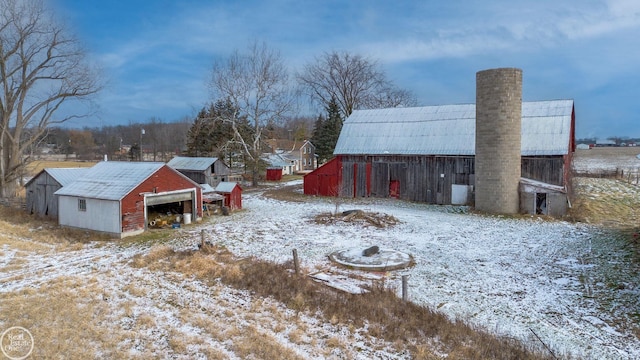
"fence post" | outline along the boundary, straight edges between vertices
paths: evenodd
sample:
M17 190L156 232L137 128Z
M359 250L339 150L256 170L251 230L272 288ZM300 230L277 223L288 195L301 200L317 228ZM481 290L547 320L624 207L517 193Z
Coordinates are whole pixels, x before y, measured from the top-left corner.
M205 231L203 228L201 231L201 247L204 247L205 245Z
M297 251L297 249L293 249L293 257L295 272L296 275L300 275L299 262Z
M408 275L402 275L402 298L404 302L408 301Z

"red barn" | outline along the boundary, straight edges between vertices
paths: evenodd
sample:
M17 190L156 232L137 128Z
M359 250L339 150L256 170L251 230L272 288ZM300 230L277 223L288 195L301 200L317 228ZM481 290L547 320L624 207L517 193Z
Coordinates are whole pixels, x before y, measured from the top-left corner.
M238 183L232 182L222 182L215 188L215 192L224 196L224 205L227 206L231 210L242 209L242 189Z
M448 204L461 205L473 203L474 189L476 178L475 169L476 109L474 104L356 110L345 120L334 152L335 158L304 177L304 194L311 195L357 197L390 197L433 204ZM570 173L572 156L575 149L575 113L573 100L522 102L521 147L521 178L551 185L543 188L539 186L532 192L522 191L522 211L529 212L539 202L552 203L557 211L549 215L561 215L566 207L566 193L570 191Z

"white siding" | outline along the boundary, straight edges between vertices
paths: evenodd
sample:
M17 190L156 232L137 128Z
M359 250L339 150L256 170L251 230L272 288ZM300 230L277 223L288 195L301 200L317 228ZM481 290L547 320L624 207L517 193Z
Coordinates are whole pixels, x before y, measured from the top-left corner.
M103 232L119 235L121 234L120 213L120 205L119 201L84 198L86 202L86 211L80 211L78 207L78 200L83 198L70 196L59 196L59 225L88 229Z

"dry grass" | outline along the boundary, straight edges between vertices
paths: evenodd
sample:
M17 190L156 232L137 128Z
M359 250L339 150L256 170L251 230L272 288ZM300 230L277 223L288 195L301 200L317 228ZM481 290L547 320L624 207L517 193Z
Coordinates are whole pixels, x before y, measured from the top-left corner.
M36 174L45 168L64 168L87 167L91 167L97 163L94 161L63 161L41 160L37 160L29 163L26 167L27 173L32 176Z
M0 299L3 315L0 321L0 327L19 326L29 329L33 336L36 344L33 351L32 358L48 358L54 353L57 358L74 359L94 358L97 350L105 350L102 356L113 358L124 358L127 354L117 350L117 339L109 328L100 325L109 311L108 306L100 297L104 290L97 284L91 284L77 278L59 278L54 281L37 289L28 289L13 293L0 293Z
M615 179L599 179L578 177L574 179L574 188L577 194L574 199L573 207L570 211L570 216L572 220L613 227L638 227L640 224L640 187Z
M53 245L56 249L77 250L90 241L102 241L113 240L109 236L79 229L64 228L51 221L41 220L29 215L22 211L14 208L0 206L0 244L5 244L9 245L13 248L25 251L49 251Z
M233 343L232 348L236 354L242 358L271 359L279 359L288 360L303 359L290 349L280 344L272 335L261 332L255 326L249 326L245 331L243 336Z
M439 352L449 353L454 358L501 359L546 359L546 355L539 349L530 349L515 340L497 337L481 329L471 327L460 321L451 321L444 315L413 303L407 303L398 298L393 291L382 286L373 288L370 293L363 295L354 295L341 292L325 287L305 277L295 276L287 265L271 263L256 259L235 259L224 249L209 246L204 255L199 251L175 252L160 248L151 252L148 258L144 256L137 260L137 265L146 264L155 268L159 264L164 264L166 270L178 271L214 285L218 277L225 283L240 289L246 289L261 297L272 298L285 304L297 312L313 312L320 310L325 321L334 325L361 328L367 325L371 335L395 344L398 352L408 351L417 358L430 358L434 355L424 348L425 340L432 341ZM237 344L234 350L243 357L251 355L260 358L271 357L275 353L277 358L295 358L294 354L289 354L274 340L264 341L265 337L255 329L250 329L249 333L244 333L247 340ZM329 348L345 348L340 339L325 339L325 346ZM299 343L304 336L293 331L290 335L292 342ZM160 255L167 255L166 261L159 260Z
M282 186L268 189L264 192L264 196L267 197L283 201L296 202L308 202L308 196L303 194L301 190L303 186L299 185L292 185L290 186Z

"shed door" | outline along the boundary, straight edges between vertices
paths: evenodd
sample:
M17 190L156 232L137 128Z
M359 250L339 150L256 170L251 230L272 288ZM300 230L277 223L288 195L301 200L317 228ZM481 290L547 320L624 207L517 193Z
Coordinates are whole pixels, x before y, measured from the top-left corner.
M157 205L192 200L193 192L189 190L188 192L178 193L159 195L151 195L147 196L146 203L147 201L147 206Z

